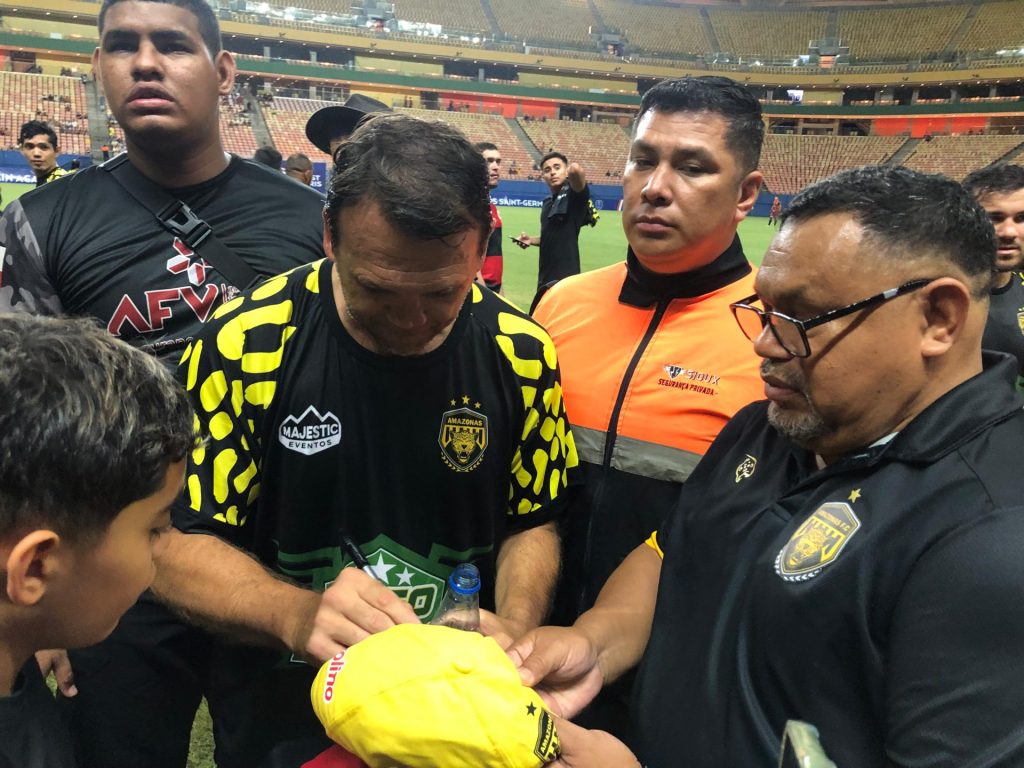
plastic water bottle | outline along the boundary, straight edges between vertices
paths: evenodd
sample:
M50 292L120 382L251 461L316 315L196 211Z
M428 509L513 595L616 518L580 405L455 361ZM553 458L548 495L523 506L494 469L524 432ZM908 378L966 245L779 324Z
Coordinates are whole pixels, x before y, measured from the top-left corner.
M442 625L469 631L478 631L480 624L479 603L480 575L478 569L472 563L465 563L457 566L448 577L446 590L439 609L431 624Z

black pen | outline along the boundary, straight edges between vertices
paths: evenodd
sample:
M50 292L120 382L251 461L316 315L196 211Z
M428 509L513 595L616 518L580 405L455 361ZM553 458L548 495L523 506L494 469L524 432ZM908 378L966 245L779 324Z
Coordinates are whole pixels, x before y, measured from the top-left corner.
M378 582L383 583L374 571L366 557L358 545L343 529L339 529L339 536L343 550L347 552L356 567Z

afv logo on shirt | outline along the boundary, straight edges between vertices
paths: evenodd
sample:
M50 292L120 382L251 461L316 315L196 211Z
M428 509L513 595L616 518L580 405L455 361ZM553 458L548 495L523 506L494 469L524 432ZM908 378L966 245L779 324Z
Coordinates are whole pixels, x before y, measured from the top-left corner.
M311 405L298 418L290 415L280 424L279 437L281 444L288 449L308 456L338 445L341 438L341 426L339 420L331 411L321 415L317 409Z

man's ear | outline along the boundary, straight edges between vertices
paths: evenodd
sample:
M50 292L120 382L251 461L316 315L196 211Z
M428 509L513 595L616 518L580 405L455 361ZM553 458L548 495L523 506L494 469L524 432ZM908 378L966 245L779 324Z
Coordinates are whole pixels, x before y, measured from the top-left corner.
M45 594L49 584L55 574L60 573L60 561L61 539L57 533L49 530L34 530L14 541L13 545L6 553L4 564L6 572L6 591L8 599L15 605L29 607L37 604ZM5 549L0 546L0 553Z
M94 50L91 59L92 71L96 80L97 84L102 92L103 86L99 64L100 48L98 45Z
M763 181L763 176L761 172L755 170L747 174L741 182L739 188L739 192L736 207L736 222L737 224L748 216L757 201Z
M926 357L938 357L947 353L954 345L964 332L972 302L970 287L955 278L948 277L937 279L920 291L920 300L923 312L922 355Z
M218 92L222 97L230 93L234 85L236 73L236 66L234 58L232 54L226 50L219 51L214 59L214 65L218 78Z
M325 255L331 262L335 262L334 245L333 238L331 232L329 213L326 206L323 211L323 247Z

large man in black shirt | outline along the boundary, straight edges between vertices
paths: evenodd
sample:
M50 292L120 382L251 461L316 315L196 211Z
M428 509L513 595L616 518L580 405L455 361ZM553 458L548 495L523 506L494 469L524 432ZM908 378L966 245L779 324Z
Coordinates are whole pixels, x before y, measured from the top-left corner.
M124 131L128 162L147 179L190 207L229 250L259 275L273 275L322 256L322 196L269 169L225 153L220 136L217 101L233 87L235 68L231 54L221 49L219 29L210 6L201 0L149 2L106 0L99 13L100 43L92 62L111 109ZM7 207L0 229L4 251L0 287L0 310L94 316L114 335L155 352L170 366L217 307L245 285L232 285L207 255L205 242L189 247L187 235L171 232L103 167L92 167L25 195ZM186 760L192 721L205 681L210 642L205 633L186 627L146 596L126 616L112 636L98 647L71 653L78 694L63 701L83 764L113 768L180 768ZM62 691L74 693L69 677L61 674Z
M826 751L838 766L1010 767L1024 763L1020 713L1024 704L1024 600L1024 518L1020 472L1009 458L1024 454L1024 413L1020 397L1006 384L1015 369L1009 360L980 351L996 244L991 225L970 196L953 181L900 168L868 167L836 175L805 190L793 201L755 279L756 295L734 305L736 319L760 356L767 401L749 405L727 425L683 487L679 504L650 542L636 549L610 578L596 605L570 629L544 628L511 648L527 684L540 683L563 714L572 715L600 686L640 660L631 745L648 768L774 765L787 719L815 723Z
M988 320L983 338L983 348L1013 355L1018 363L1017 388L1024 386L1024 176L1024 167L1005 163L986 167L969 174L962 184L972 194L989 216L997 238L997 253Z
M209 8L198 0L181 0L180 4L107 0L100 13L101 44L94 54L94 70L101 81L110 107L124 130L128 161L147 178L183 202L211 226L215 235L258 274L272 275L320 256L322 196L289 182L281 174L225 153L219 134L218 99L232 88L235 69L231 54L221 49L218 25ZM92 166L58 184L44 186L9 204L0 226L3 254L0 310L95 316L115 335L136 345L147 346L172 364L212 311L240 286L232 286L207 257L202 243L190 248L184 238L167 229L102 167Z

